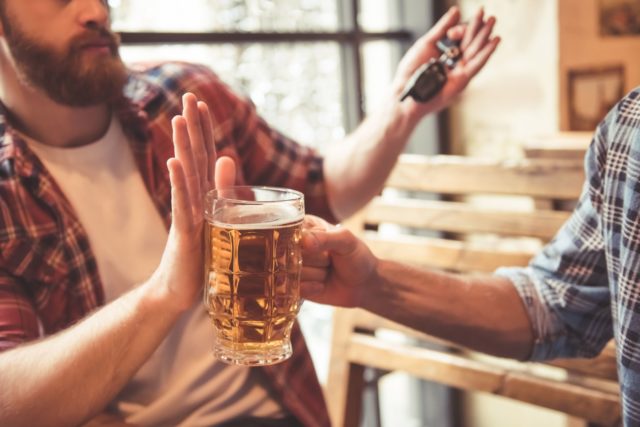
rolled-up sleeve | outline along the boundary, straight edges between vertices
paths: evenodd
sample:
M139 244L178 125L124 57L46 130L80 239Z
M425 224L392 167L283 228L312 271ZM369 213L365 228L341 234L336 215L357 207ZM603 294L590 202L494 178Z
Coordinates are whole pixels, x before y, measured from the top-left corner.
M501 268L494 274L509 278L521 297L530 319L535 341L530 360L544 360L561 357L595 357L613 336L613 326L611 310L611 298L605 253L605 247L600 217L602 161L607 124L605 120L598 129L585 160L586 182L576 209L551 242L535 257L526 268Z

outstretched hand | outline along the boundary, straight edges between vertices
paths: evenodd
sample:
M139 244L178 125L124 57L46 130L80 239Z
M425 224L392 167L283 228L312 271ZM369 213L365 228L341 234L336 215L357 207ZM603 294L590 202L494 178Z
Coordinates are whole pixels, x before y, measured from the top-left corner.
M232 186L235 181L235 163L228 157L217 158L215 148L212 118L206 104L198 101L193 94L188 93L183 96L183 114L174 117L172 121L175 158L171 158L167 163L170 175L172 206L172 222L166 247L159 267L155 272L163 286L164 296L168 297L177 309L182 310L190 307L201 292L203 284L203 204L204 194L211 189Z
M493 53L500 42L500 38L492 35L496 19L492 16L485 20L483 9L479 9L467 25L460 23L460 10L456 7L452 7L434 26L431 30L415 42L413 46L409 49L399 64L393 85L394 95L399 97L406 83L417 69L432 58L441 56L435 42L447 36L454 40L460 41L460 48L463 56L453 69L448 72L447 82L441 91L432 99L425 103L416 102L410 98L402 104L410 113L421 117L426 114L439 111L451 104L474 76L482 69Z

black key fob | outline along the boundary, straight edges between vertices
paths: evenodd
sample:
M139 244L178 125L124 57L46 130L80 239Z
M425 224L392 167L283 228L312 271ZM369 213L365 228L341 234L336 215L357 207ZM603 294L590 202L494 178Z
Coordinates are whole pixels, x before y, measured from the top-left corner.
M433 58L427 63L421 66L412 76L405 87L400 99L402 101L410 96L415 100L422 103L426 102L435 96L441 89L447 81L447 77L445 68L437 59Z
M447 70L454 67L462 55L459 46L459 41L454 41L445 37L437 42L436 44L441 54L439 58L433 58L428 62L417 69L408 81L401 95L401 101L410 96L416 101L424 103L428 101L432 98L440 91L447 81Z

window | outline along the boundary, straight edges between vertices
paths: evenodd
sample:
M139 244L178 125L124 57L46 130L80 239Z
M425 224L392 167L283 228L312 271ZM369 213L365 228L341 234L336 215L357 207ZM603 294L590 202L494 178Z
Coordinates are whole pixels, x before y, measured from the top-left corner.
M327 144L338 141L361 120L366 109L371 107L390 80L400 54L413 38L412 33L402 26L400 1L389 0L335 1L319 0L191 0L188 6L177 7L173 0L110 0L114 29L122 34L123 47L121 51L124 61L183 60L207 64L235 89L250 96L260 113L273 126L302 143L322 149Z

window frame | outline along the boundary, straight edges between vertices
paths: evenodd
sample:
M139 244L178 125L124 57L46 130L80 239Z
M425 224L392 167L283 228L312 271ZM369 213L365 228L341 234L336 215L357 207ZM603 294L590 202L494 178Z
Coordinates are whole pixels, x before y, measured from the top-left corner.
M285 32L265 31L247 32L243 31L209 32L177 32L127 31L119 32L122 45L199 44L250 43L262 44L332 42L339 44L342 67L341 73L342 91L344 97L343 108L344 125L347 132L355 128L365 116L364 101L364 73L362 66L363 44L372 41L384 41L395 42L405 45L411 42L414 38L413 32L407 29L384 31L366 31L361 25L358 19L360 12L360 0L336 0L338 4L338 30L332 31ZM399 2L400 9L403 2Z

